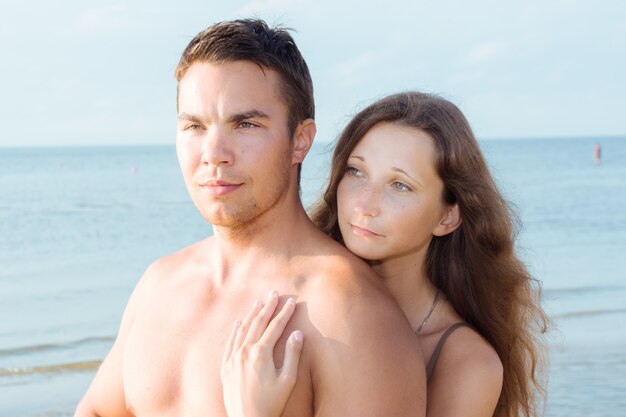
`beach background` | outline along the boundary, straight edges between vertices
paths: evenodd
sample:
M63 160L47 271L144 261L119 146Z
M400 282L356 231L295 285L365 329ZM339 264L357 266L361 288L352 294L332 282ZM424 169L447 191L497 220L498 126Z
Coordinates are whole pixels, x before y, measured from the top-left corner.
M145 146L137 147L87 147L0 149L0 339L0 417L70 416L93 376L97 366L113 343L126 301L144 269L155 259L211 234L211 228L199 215L188 196L180 174L173 146ZM626 408L626 255L626 138L581 138L573 139L480 141L496 180L523 220L518 250L537 278L543 282L544 306L551 319L547 416L625 416ZM303 200L308 207L321 193L329 167L330 146L316 144L304 165L302 181ZM595 142L601 143L603 152L602 165L594 165L592 155Z

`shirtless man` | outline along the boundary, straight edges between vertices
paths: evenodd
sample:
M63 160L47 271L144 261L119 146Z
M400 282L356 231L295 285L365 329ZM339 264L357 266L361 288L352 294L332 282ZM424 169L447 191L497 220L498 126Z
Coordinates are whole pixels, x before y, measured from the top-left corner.
M407 320L367 266L313 226L301 204L298 191L300 165L311 146L315 133L313 94L309 70L289 34L255 19L216 24L195 37L185 50L176 71L178 86L177 155L188 190L201 215L214 226L214 235L151 264L130 297L116 341L76 411L76 416L226 416L220 373L222 357L234 320L245 316L254 302L274 290L281 294L280 303L285 305L289 297L297 302L295 313L274 352L275 363L282 364L288 335L298 328L306 340L299 364L298 379L284 411L284 416L423 416L425 411L425 371L417 340Z

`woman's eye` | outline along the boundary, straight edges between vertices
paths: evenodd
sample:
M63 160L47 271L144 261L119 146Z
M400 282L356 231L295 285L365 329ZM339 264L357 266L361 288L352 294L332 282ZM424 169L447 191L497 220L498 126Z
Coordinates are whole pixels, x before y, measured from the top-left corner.
M357 176L357 177L362 175L361 173L357 168L353 167L349 167L346 169L346 173L351 176Z
M393 183L393 186L396 190L406 192L413 190L408 185L397 181Z

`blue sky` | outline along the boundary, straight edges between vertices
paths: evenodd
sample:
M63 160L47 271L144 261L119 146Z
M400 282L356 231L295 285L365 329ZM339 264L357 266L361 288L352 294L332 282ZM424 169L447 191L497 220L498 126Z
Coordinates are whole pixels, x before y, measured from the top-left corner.
M185 45L198 32L216 21L255 16L296 29L294 36L308 63L314 80L317 108L318 142L331 141L355 111L385 94L412 88L437 93L455 102L464 111L479 138L603 136L626 136L626 4L618 1L432 1L386 0L383 7L364 1L319 0L183 1L86 1L28 2L5 0L0 1L0 35L2 99L0 103L0 146L38 146L173 143L175 134L175 82L172 72Z

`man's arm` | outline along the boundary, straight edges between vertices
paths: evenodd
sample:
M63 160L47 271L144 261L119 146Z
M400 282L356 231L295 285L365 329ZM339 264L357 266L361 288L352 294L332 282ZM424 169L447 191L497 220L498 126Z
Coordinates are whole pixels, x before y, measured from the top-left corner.
M150 268L149 268L139 282L133 292L125 309L116 341L99 368L93 381L77 407L74 417L118 417L133 416L127 408L124 392L122 372L123 354L127 337L133 324L137 306L140 301Z
M310 317L320 333L312 350L315 359L311 370L315 396L314 403L315 415L319 417L334 416L358 417L399 416L424 417L426 410L426 380L424 364L417 338L399 307L386 295L372 289L355 293L328 290L322 309L311 306Z

